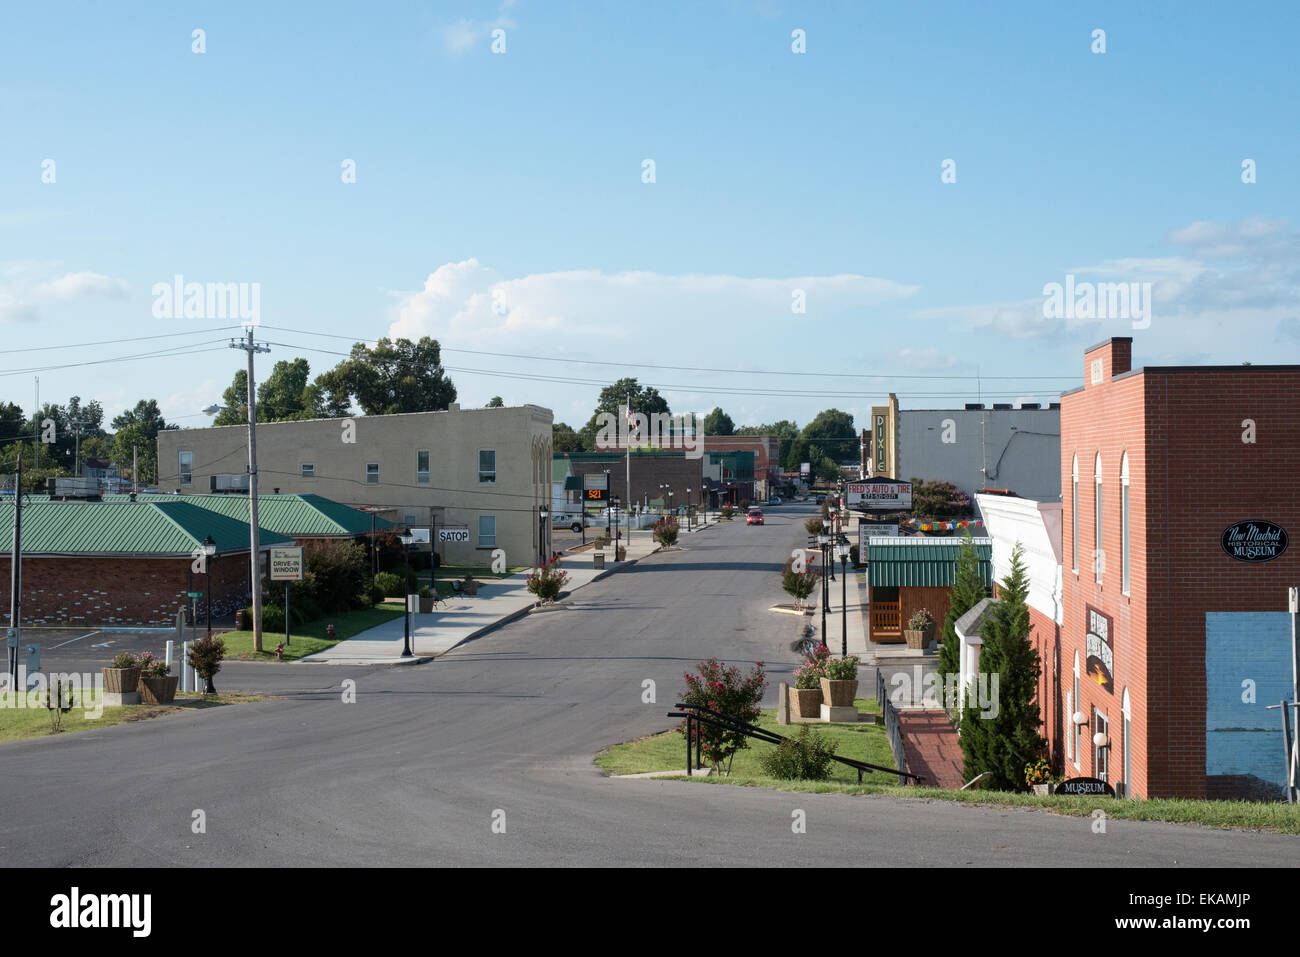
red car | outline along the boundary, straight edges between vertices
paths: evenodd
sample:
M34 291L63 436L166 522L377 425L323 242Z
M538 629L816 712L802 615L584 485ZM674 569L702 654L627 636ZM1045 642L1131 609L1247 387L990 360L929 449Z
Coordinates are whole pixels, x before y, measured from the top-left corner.
M746 525L764 525L764 520L763 512L757 508L750 508L747 513Z

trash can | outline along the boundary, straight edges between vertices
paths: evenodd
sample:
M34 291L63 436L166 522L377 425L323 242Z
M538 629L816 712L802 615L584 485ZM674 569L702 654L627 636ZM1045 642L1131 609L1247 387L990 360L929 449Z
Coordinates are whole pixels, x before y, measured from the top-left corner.
M593 567L597 570L603 570L605 567L605 553L602 551L598 552L595 552L593 556Z

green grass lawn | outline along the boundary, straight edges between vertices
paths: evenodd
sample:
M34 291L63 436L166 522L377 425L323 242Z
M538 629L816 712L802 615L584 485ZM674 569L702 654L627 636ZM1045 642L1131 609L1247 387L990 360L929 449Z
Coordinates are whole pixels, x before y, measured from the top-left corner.
M675 730L613 747L598 757L596 763L611 774L625 774L678 769L685 773L686 747L684 735ZM864 724L813 724L813 728L837 743L836 755L890 768L895 766L883 725ZM759 758L776 745L752 739L749 748L737 752L731 764L731 776L718 779L729 783L774 786L786 784L764 777ZM757 726L786 737L798 737L800 725L778 725L774 708L761 713ZM820 784L857 786L857 770L834 761L830 779ZM875 699L856 699L855 703L859 711L880 714ZM897 778L876 773L863 779L888 777L891 782Z
M285 661L295 660L331 647L344 639L352 637L370 628L402 616L402 603L399 598L396 602L325 616L316 621L297 626L292 630L290 643L285 649ZM263 630L263 650L260 654L253 652L253 633L249 631L228 631L219 636L225 641L227 658L276 661L275 647L284 638L283 633ZM325 638L326 628L331 623L336 627L335 639Z
M128 722L154 718L189 710L196 710L261 700L263 696L233 693L207 696L196 693L178 693L173 704L157 706L145 705L130 705L104 708L98 717L89 717L78 698L76 707L62 716L61 733L82 731L108 727ZM52 736L50 715L45 709L3 708L0 712L0 742Z
M834 763L831 780L817 782L776 780L763 775L758 756L774 745L752 740L750 748L735 755L730 776L685 778L685 737L675 730L613 746L596 758L596 764L613 775L680 769L683 782L711 784L727 784L812 793L833 793L945 800L987 806L1012 806L1043 809L1049 813L1087 817L1100 807L1109 818L1195 824L1220 829L1240 828L1300 834L1300 804L1167 799L1131 800L974 790L968 791L898 785L892 776L879 773L865 776L863 785L858 785L855 770ZM812 725L839 742L836 754L887 767L894 766L883 725ZM778 726L773 711L764 711L758 726L788 737L797 737L799 725ZM855 703L860 711L880 712L874 699L858 699Z
M455 594L450 581L463 579L467 573L472 573L474 577L488 585L493 581L504 579L515 573L527 570L525 566L512 566L503 574L494 574L489 566L459 566L443 565L437 571L436 595L441 598L449 598ZM422 586L431 583L431 575L429 571L418 572L418 580Z

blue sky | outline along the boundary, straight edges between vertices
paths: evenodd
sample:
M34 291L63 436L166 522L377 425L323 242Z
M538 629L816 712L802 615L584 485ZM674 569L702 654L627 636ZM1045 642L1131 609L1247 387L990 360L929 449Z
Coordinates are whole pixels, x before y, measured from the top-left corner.
M278 344L261 365L303 354L321 372L349 342L286 329L371 340L389 333L438 337L464 404L537 402L577 427L589 416L599 385L627 374L661 385L675 411L723 406L739 423L808 418L832 404L863 418L891 390L905 407L946 407L975 399L977 367L986 397L1045 399L1082 381L1082 348L1108 335L1134 335L1136 363L1300 362L1297 88L1291 45L1300 22L1296 4L1114 3L797 4L774 2L614 3L327 3L299 8L240 3L170 5L14 7L0 42L0 335L11 350L219 328L225 322L153 316L156 282L260 282L262 338ZM8 355L0 362L0 398L32 404L32 369L207 341L214 352L40 371L42 399L100 398L110 416L143 397L158 397L168 417L198 426L243 359L218 334ZM1043 287L1070 274L1083 280L1152 283L1151 323L1043 319ZM454 350L712 369L839 373L829 378L518 360ZM492 54L492 29L505 30L506 53ZM806 54L792 53L792 30L806 31ZM940 182L943 160L956 161L956 183ZM1256 161L1256 183L1242 183L1242 160ZM192 30L205 30L206 53L192 53ZM356 161L356 183L342 183L341 163ZM1106 53L1092 53L1094 29L1105 29ZM642 182L643 160L655 161L655 183ZM44 160L54 160L55 183L41 182ZM792 312L794 290L804 290L806 313Z

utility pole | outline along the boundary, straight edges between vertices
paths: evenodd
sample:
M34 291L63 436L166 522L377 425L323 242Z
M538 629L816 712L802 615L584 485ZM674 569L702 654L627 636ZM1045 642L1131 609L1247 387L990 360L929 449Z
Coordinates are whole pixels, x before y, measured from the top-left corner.
M12 637L7 640L9 655L9 670L11 677L11 688L15 691L25 690L18 687L18 666L20 645L21 565L21 512L22 502L21 479L22 470L21 445L19 445L14 490L14 521L12 537L11 572L10 631Z
M249 487L251 552L250 557L250 581L252 596L253 624L253 650L259 654L262 650L262 607L260 587L260 567L257 475L255 433L255 399L254 354L260 352L270 352L269 347L254 344L253 329L250 325L247 332L247 341L231 341L230 347L244 350L247 354L247 404L249 439Z
M132 489L133 493L138 492L138 446L133 444L133 457L132 480Z
M40 417L39 388L39 377L35 377L35 410L33 414L33 419L35 470L39 470L40 464L40 458L39 454L40 446Z

